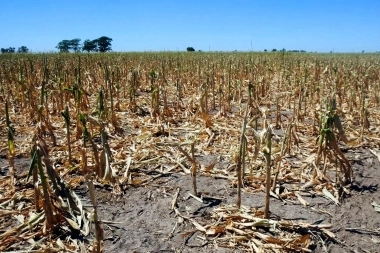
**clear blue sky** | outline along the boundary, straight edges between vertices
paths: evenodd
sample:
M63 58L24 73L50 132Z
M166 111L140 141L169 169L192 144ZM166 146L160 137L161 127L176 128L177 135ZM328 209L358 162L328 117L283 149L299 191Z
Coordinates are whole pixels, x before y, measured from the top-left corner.
M229 0L171 0L101 0L66 0L62 1L50 0L9 0L0 2L0 47L18 47L24 45L34 52L53 51L58 42L64 39L81 38L82 42L86 39L94 39L104 35L113 38L112 47L113 51L142 51L185 50L190 45L197 50L226 51L236 50L241 51L273 49L302 49L308 51L328 52L332 50L342 52L380 51L380 0L374 0Z

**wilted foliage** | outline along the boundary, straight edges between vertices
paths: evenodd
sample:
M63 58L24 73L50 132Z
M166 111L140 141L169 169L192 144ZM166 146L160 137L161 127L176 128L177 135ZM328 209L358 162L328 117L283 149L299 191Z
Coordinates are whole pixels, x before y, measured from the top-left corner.
M314 225L279 221L270 216L270 196L308 206L300 191L308 191L325 196L337 203L350 192L353 171L346 150L364 146L374 149L379 143L380 59L379 55L326 55L290 53L284 51L276 54L226 53L192 54L183 53L71 54L26 55L22 54L5 54L0 56L0 97L2 118L0 152L7 152L10 166L9 175L0 179L1 191L1 216L10 219L16 214L23 216L23 222L0 234L0 251L21 249L21 241L46 235L79 233L89 235L90 221L94 222L96 239L86 249L98 252L102 251L103 235L101 215L98 211L93 184L111 186L114 195L122 195L130 186L145 186L160 177L182 172L192 177L193 197L201 201L202 184L197 183L197 177L208 176L225 178L238 188L267 192L265 212L246 208L240 197L235 207L218 207L212 213L213 224L200 224L175 208L175 200L172 207L176 215L193 224L196 230L201 231L207 240L220 244L230 244L262 250L268 248L307 252L315 235L333 241L334 234L328 230L331 226L327 224ZM73 189L88 181L94 212L84 209ZM79 241L68 236L67 240L51 239L50 244L36 246L44 249L58 247L63 250L79 251ZM29 172L20 172L14 165L15 156L31 159ZM111 39L104 37L98 42L99 51L109 51ZM199 158L212 154L218 158L209 166L202 166ZM257 231L258 227L280 232L271 234ZM286 192L281 190L284 183L290 185Z

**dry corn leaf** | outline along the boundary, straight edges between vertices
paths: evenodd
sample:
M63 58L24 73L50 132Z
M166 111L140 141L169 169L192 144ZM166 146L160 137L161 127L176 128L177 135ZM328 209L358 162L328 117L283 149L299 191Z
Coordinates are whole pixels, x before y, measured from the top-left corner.
M327 189L325 186L322 191L324 195L335 203L336 205L340 205L339 200L334 197Z
M228 230L232 231L240 235L246 235L248 234L244 231L240 229L234 227L230 225L228 225L224 228L227 230Z
M209 235L213 235L223 233L225 232L225 227L223 226L211 226L211 227L207 229L206 234Z
M203 232L207 232L206 228L205 228L197 222L195 220L191 219L189 219L198 230Z
M65 217L64 217L67 222L69 223L72 228L79 231L80 230L80 226L73 220L69 218Z
M22 224L23 224L25 220L25 216L20 214L21 215L16 215L15 218Z
M310 204L305 200L303 199L301 195L297 192L294 193L295 195L301 203L302 205L307 206Z
M377 157L379 162L380 162L380 151L372 149L369 149L371 153Z
M375 211L380 213L380 204L375 203L377 202L373 202L371 203L374 208Z
M258 232L256 232L252 233L261 239L268 243L279 244L277 245L282 245L286 243L287 243L287 241L273 237L273 236L268 235Z
M65 249L65 246L60 238L59 237L56 241L56 243L61 249Z

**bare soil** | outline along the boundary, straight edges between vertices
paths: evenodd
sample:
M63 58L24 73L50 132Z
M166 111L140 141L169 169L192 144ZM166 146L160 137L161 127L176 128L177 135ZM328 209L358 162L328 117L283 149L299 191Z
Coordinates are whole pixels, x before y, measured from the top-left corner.
M189 195L192 191L192 183L190 175L182 173L174 173L159 178L142 187L129 186L120 198L111 194L111 189L101 185L97 186L98 209L100 217L104 222L104 252L246 252L238 247L221 247L211 241L207 241L203 234L195 230L193 225L177 216L171 207L178 188L177 208L181 213L195 220L200 224L213 224L212 212L214 208L234 204L237 197L237 189L229 180L221 178L215 178L200 172L197 178L198 189L203 197L203 204ZM314 238L318 243L312 246L312 252L379 252L380 240L380 213L375 211L371 203L380 203L380 196L378 190L378 185L380 181L380 162L366 147L353 150L347 150L346 156L350 160L354 173L354 180L350 188L350 194L345 196L338 205L321 195L302 196L310 205L306 207L300 204L289 204L275 198L271 198L271 218L312 224L323 223L331 223L333 227L331 231L336 235L336 242L329 241L324 242L322 238ZM242 197L242 204L247 207L261 209L264 205L264 192L251 192L249 188L245 188ZM81 198L84 205L91 209L87 186L83 184L75 191ZM16 158L17 175L28 170L29 159L23 158ZM8 159L3 153L0 157L0 176L6 176L8 172ZM199 160L206 164L213 160L213 157L198 157ZM2 220L2 227L12 225L12 219ZM95 237L92 232L85 240L89 242ZM222 163L215 166L227 166Z
M103 187L97 187L99 212L102 220L105 220L105 252L245 252L238 248L219 247L211 242L207 242L199 232L191 233L195 230L192 224L179 218L171 208L171 204L178 188L179 194L177 200L178 210L182 213L193 218L200 224L212 224L211 212L215 207L234 204L236 200L237 190L228 180L215 178L200 174L197 181L199 190L203 195L203 204L188 195L192 192L191 176L177 173L156 180L147 186L143 187L129 187L121 198L113 197L109 190ZM336 242L325 242L320 238L314 238L318 243L312 247L313 252L379 252L380 240L380 213L376 212L370 203L375 202L380 203L380 196L378 192L378 184L380 180L380 164L377 158L364 148L346 154L351 161L354 172L354 182L351 187L350 195L345 196L339 206L323 196L315 196L303 197L311 204L306 207L300 204L287 204L275 198L271 198L271 217L275 219L291 220L313 224L322 223L331 223L334 227L330 230L336 234ZM252 208L264 208L264 192L252 193L247 188L243 193L242 205ZM77 192L82 197L85 204L91 206L86 188L82 186Z
M236 186L229 180L221 178L215 178L203 173L199 173L197 179L198 190L202 196L203 203L188 195L192 192L192 183L190 175L179 172L159 177L145 186L141 187L130 185L123 191L123 196L116 196L111 193L111 189L101 185L96 186L99 216L104 222L104 252L247 252L243 249L238 247L223 247L206 239L203 234L196 230L191 223L177 216L171 207L177 191L179 192L176 203L177 209L184 215L193 219L202 225L212 224L214 220L212 213L215 208L228 205L232 205L236 202L237 194ZM380 213L375 211L371 203L380 203L380 196L378 190L378 185L380 181L380 161L366 147L346 151L345 156L350 160L354 173L354 179L349 189L351 194L346 194L338 205L321 195L306 195L302 197L310 204L305 207L298 202L294 204L286 203L275 198L271 198L271 219L288 220L312 224L323 223L330 223L334 226L330 229L336 236L336 241L324 241L316 235L312 238L318 243L313 245L312 252L379 252L380 240ZM247 186L242 193L242 205L251 208L263 209L264 204L264 191L254 192ZM75 190L90 211L92 207L89 198L87 186L83 184ZM18 157L15 161L18 175L26 172L29 166L29 159ZM0 177L8 175L8 161L6 156L3 152L0 156ZM196 157L205 165L213 161L215 157ZM10 219L1 220L2 228L11 227L14 222ZM94 237L93 231L88 237L83 239L88 242L92 241ZM220 163L216 167L222 167L228 165Z

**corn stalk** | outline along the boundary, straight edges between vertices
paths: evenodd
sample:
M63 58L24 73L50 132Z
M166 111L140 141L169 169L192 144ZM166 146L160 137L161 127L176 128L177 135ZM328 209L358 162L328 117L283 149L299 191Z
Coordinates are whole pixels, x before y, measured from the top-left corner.
M271 155L272 139L271 141L272 135L272 131L270 126L269 125L266 131L266 145L263 149L262 151L264 154L266 161L266 192L265 201L264 218L269 219L269 211L270 201L271 181Z
M7 128L8 142L8 146L9 156L8 156L10 168L9 172L10 174L10 178L12 190L13 192L15 189L15 162L14 164L15 151L14 136L15 130L10 121L8 106L8 100L5 101L6 122Z
M65 111L62 111L61 114L63 117L65 121L66 127L66 136L68 148L69 162L71 165L72 161L71 145L70 136L70 117L69 108L67 105L65 108Z

